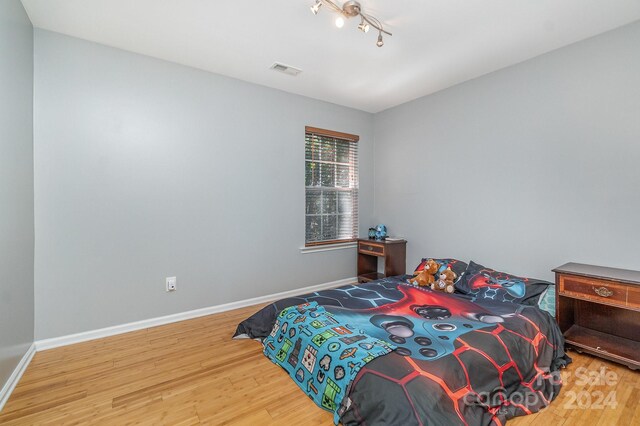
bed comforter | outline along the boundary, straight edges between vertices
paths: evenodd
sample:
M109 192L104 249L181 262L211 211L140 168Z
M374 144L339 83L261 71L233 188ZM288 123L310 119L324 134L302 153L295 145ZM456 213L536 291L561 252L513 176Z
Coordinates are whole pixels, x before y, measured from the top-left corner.
M510 418L535 412L548 405L557 395L561 387L559 368L571 361L564 353L564 339L553 318L547 313L535 307L495 301L471 301L463 295L436 292L406 284L405 277L393 277L368 283L325 290L274 302L239 324L235 335L263 339L271 333L279 313L285 308L304 303L316 302L328 311L348 319L349 325L397 347L392 353L374 359L362 367L347 389L340 420L344 425L502 425Z

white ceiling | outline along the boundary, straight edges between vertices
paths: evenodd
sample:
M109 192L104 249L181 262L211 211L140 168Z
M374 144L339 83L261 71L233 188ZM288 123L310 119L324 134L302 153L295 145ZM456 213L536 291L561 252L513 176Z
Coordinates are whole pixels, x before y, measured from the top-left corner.
M377 112L640 19L640 0L360 0L365 10L382 20L394 35L386 38L384 48L375 47L376 35L373 30L365 35L356 29L358 21L350 19L341 30L332 23L336 16L324 7L316 17L309 10L312 0L22 0L34 26L127 50L370 112ZM297 78L268 69L276 61L303 69Z

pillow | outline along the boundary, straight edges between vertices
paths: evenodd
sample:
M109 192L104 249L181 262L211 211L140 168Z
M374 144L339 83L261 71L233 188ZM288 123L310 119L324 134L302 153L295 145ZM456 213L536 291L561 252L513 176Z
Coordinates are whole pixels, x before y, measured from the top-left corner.
M555 287L549 286L542 294L539 299L537 303L538 308L548 312L555 318L556 306Z
M520 277L497 271L483 266L471 261L461 279L456 282L455 286L458 291L472 296L472 300L483 299L490 299L505 302L510 302L522 304L529 304L530 298L534 306L538 301L539 296L552 284L549 282L535 279Z
M439 266L438 273L443 270L450 266L453 272L455 272L457 276L456 281L460 280L468 265L466 263L456 259L452 259L447 258L443 259L431 258L422 258L421 263L415 268L414 275L420 273L424 268L426 263L429 259L433 259Z

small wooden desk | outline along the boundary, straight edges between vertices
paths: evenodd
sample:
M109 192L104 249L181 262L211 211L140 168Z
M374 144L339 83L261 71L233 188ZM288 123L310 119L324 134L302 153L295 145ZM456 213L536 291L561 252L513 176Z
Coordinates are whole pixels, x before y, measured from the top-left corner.
M640 271L635 271L573 263L568 263L553 270L556 274L556 318L568 346L577 350L620 363L636 370L640 368Z
M390 276L401 275L405 274L406 268L406 240L388 241L381 241L365 239L358 239L357 269L358 283L366 282ZM384 274L377 272L378 260L381 256L384 260Z

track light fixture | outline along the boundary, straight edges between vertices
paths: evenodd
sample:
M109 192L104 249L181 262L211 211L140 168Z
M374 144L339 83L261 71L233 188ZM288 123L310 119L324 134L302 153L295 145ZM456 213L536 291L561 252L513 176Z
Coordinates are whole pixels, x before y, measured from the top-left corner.
M360 24L358 25L358 29L359 29L365 33L366 33L369 31L370 27L370 25L363 20L365 19L362 19Z
M315 0L315 2L310 8L313 14L317 15L322 5L326 5L335 12L340 14L335 23L338 28L343 28L346 19L358 16L361 16L361 21L357 28L364 33L367 33L371 27L375 28L379 33L376 44L379 48L384 45L383 37L383 33L390 36L393 34L385 30L381 22L377 18L363 12L361 5L358 1L351 0L346 2L341 6L340 6L332 0Z
M311 6L311 10L314 15L317 15L319 11L322 4L321 0L316 0L315 4Z

